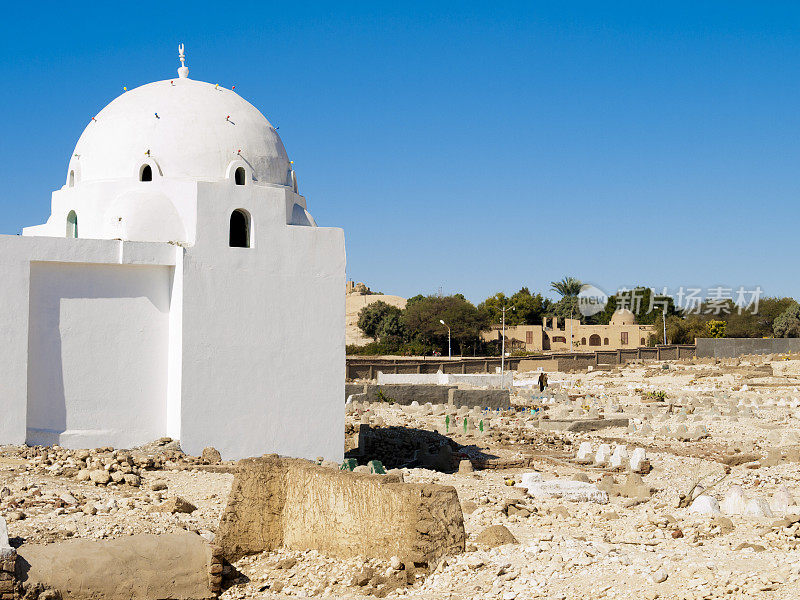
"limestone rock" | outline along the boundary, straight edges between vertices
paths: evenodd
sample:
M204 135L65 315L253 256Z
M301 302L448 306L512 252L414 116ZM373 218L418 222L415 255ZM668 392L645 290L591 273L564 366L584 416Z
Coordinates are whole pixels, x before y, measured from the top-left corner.
M645 449L640 447L635 449L631 455L629 466L631 471L635 473L648 473L650 469L650 464L647 458Z
M580 445L576 457L577 462L582 463L588 464L592 461L593 455L592 446L590 442L583 441Z
M629 455L626 447L620 444L616 446L610 460L610 467L613 469L625 469L629 463Z
M100 485L104 485L108 484L112 480L110 475L107 471L100 469L89 472L90 480L96 484Z
M466 459L459 462L458 473L470 473L474 471L472 462Z
M741 486L737 485L733 485L728 489L721 505L722 512L729 515L743 515L747 503L747 499Z
M160 506L156 507L159 512L180 513L188 514L196 510L196 506L179 496L177 496L167 500Z
M220 463L222 459L220 452L213 447L205 447L202 452L201 458L211 464L215 464Z
M704 494L702 494L694 500L689 508L690 513L705 515L720 515L720 509L718 501L714 497Z
M651 578L654 583L662 583L667 580L668 576L666 572L662 569L659 569L652 574Z
M594 461L595 465L600 466L604 466L608 463L611 456L611 448L609 444L605 443L601 444L595 456Z
M533 482L527 489L529 494L537 498L561 498L571 501L588 501L606 505L609 501L608 493L598 489L596 485L572 480L551 480L549 481Z
M515 544L519 542L508 529L502 525L494 525L485 529L477 536L476 541L478 543L492 548L507 544Z
M770 503L770 507L773 512L784 513L788 511L790 507L795 505L795 499L784 484L774 495Z
M767 501L762 498L753 498L747 502L743 515L747 516L760 517L770 517L774 516Z

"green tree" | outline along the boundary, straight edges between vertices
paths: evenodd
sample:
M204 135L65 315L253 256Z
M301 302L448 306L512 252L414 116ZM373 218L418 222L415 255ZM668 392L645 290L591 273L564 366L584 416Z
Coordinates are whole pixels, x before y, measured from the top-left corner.
M699 315L689 315L685 317L677 314L667 316L666 322L667 338L667 342L671 344L695 344L695 338L707 337L708 333L707 326L707 320ZM663 343L662 333L660 331L651 336L651 345L655 343Z
M518 324L518 316L515 312L510 310L510 300L503 292L499 292L494 295L489 297L479 304L477 308L486 314L490 323L495 324L500 324L502 317L502 306L508 306L509 310L506 311L506 325L513 325Z
M553 316L558 318L560 323L562 319L572 318L581 320L581 314L579 310L579 305L577 296L570 295L566 295L550 306L548 312L548 316Z
M576 278L572 277L564 277L563 280L551 282L551 290L557 292L561 297L573 296L577 296L580 291L582 284L582 282Z
M731 300L726 306L727 312L719 316L727 321L727 337L747 337L756 338L769 337L776 335L774 331L774 325L779 316L792 306L798 304L791 298L784 298L767 297L760 299L757 311L753 314L755 307L745 308L740 311Z
M426 297L425 296L421 294L417 294L417 295L411 297L407 300L406 304L406 308L407 308L417 302L425 299Z
M479 310L486 312L490 323L500 325L502 317L502 307L506 306L510 309L506 311L506 325L513 325L524 324L533 325L540 324L551 303L540 294L531 294L528 287L524 287L510 297L506 297L504 293L500 292L488 298L478 305Z
M391 314L398 315L401 313L400 309L382 301L376 301L365 306L359 313L358 326L366 336L373 338L377 338L383 321Z
M486 311L480 311L461 295L443 297L435 296L428 296L407 305L403 313L403 321L410 338L437 347L445 353L447 346L447 327L441 324L442 319L451 329L451 338L458 348L459 353L463 353L463 349L479 342L480 332L489 329L489 320Z
M708 336L712 338L722 338L726 337L726 329L727 323L723 320L710 320L707 324Z
M523 287L510 298L521 324L532 325L537 325L542 323L542 319L546 314L551 302L538 293L532 295L527 287Z
M402 311L398 309L387 312L381 321L376 332L376 337L383 343L394 345L401 345L407 338L407 331L402 316Z
M795 302L790 306L775 319L773 328L775 336L784 338L793 337L800 337L800 304Z

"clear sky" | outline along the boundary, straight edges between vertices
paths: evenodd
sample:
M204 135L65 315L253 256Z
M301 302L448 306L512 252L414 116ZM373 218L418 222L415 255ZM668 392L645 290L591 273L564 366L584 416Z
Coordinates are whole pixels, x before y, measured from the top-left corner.
M461 292L476 302L497 291L511 293L523 285L546 292L550 281L570 274L610 291L639 283L660 287L761 286L767 294L800 296L797 204L800 188L800 6L795 3L614 3L270 2L38 3L5 4L0 28L2 141L0 208L0 233L12 234L47 219L51 191L63 185L69 156L87 121L126 87L176 77L178 42L185 42L190 77L230 86L261 110L278 129L297 171L300 189L318 223L345 228L349 277L380 291L401 295Z

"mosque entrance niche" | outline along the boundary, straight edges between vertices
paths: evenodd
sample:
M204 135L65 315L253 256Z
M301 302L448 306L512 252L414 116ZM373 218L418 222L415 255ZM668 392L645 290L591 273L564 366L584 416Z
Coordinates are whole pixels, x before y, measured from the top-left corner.
M592 334L589 338L589 346L600 346L601 344L601 339L599 335L597 334Z
M148 182L152 181L152 169L149 165L145 164L141 169L140 174L140 181L144 182Z
M78 238L78 229L77 216L74 210L71 210L68 214L66 224L66 237L71 238Z
M235 184L241 186L245 185L245 181L246 175L245 169L242 167L236 167L234 174Z
M235 247L250 248L250 218L248 213L242 209L236 209L231 215L230 220L229 247Z

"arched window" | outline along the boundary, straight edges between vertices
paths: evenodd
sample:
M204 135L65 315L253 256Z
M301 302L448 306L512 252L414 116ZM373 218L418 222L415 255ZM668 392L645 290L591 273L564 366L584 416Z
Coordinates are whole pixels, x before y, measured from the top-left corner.
M239 167L235 168L234 176L235 184L241 186L245 185L246 179L246 173L244 167Z
M645 346L646 345L645 341L646 342L645 338L641 338L640 342L641 346Z
M609 338L604 338L604 342L603 340L604 345L609 345Z
M140 181L144 182L148 182L152 181L153 174L152 173L152 169L150 165L146 164L141 167L140 173Z
M242 209L238 209L233 211L230 218L229 247L237 247L250 248L250 218L248 213Z
M589 338L589 346L600 346L601 344L601 339L599 335L597 334L592 334Z
M585 337L581 339L581 345L586 345L586 339Z
M74 187L75 181L75 174L74 170L70 170L69 175L69 184L68 182L69 187Z
M71 210L67 215L66 228L66 237L71 238L78 238L78 229L77 216L75 211Z

